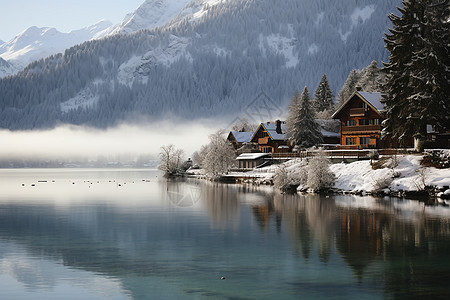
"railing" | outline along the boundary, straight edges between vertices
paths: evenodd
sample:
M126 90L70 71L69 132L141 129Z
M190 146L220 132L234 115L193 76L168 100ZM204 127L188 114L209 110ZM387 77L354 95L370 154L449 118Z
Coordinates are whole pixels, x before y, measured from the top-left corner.
M347 150L344 149L340 150L324 150L323 152L329 159L338 158L346 159L351 158L359 160L362 159L368 159L370 154L371 150L365 149L367 150ZM311 157L318 155L319 151L304 151L297 153L273 153L272 156L273 159L283 159L302 158L300 159Z
M351 117L358 116L365 116L367 111L369 110L366 108L353 108L351 109L350 110L350 115Z
M364 133L377 132L381 132L381 125L362 125L360 126L342 126L341 131L342 134L355 133Z

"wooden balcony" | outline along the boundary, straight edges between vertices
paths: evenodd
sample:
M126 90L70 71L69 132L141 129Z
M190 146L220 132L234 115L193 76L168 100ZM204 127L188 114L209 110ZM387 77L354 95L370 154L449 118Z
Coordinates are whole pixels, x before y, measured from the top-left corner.
M341 134L363 134L376 133L380 133L381 131L381 125L362 125L360 126L343 126L341 129Z
M368 109L366 108L354 108L350 109L350 116L353 117L362 117L367 115Z
M267 137L259 138L258 140L258 144L260 145L264 145L268 144L269 140L269 139L268 135Z

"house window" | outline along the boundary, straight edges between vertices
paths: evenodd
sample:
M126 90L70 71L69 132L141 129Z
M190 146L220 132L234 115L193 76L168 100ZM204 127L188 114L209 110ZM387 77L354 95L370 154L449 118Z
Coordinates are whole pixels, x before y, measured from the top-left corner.
M369 120L367 119L360 119L359 122L360 127L362 125L369 125Z
M369 145L369 137L361 137L359 138L360 140L360 145Z
M346 140L346 145L356 145L356 137L347 137Z
M347 120L346 122L346 126L356 126L356 120Z
M380 125L381 121L380 123L380 119L376 118L378 119L373 119L373 124L376 125Z
M368 104L364 102L363 101L360 105L361 108L363 108L367 109L368 108Z

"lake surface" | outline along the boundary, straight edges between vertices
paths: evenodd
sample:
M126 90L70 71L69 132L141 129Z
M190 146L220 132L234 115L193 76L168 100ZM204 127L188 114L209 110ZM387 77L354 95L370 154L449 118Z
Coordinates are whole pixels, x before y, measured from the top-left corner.
M450 299L450 209L446 207L426 207L418 201L353 196L283 195L266 186L224 185L195 180L169 181L161 180L158 172L150 170L103 170L54 169L50 170L0 170L0 299Z

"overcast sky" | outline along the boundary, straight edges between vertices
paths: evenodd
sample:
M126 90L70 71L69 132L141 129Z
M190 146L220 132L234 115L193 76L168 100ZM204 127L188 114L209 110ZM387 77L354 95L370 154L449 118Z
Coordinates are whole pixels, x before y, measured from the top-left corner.
M103 19L109 20L114 24L120 23L127 14L132 12L142 4L146 0L45 0L0 0L0 40L7 42L23 31L32 26L43 27L53 27L62 32L68 32L72 30L80 29L94 24Z

